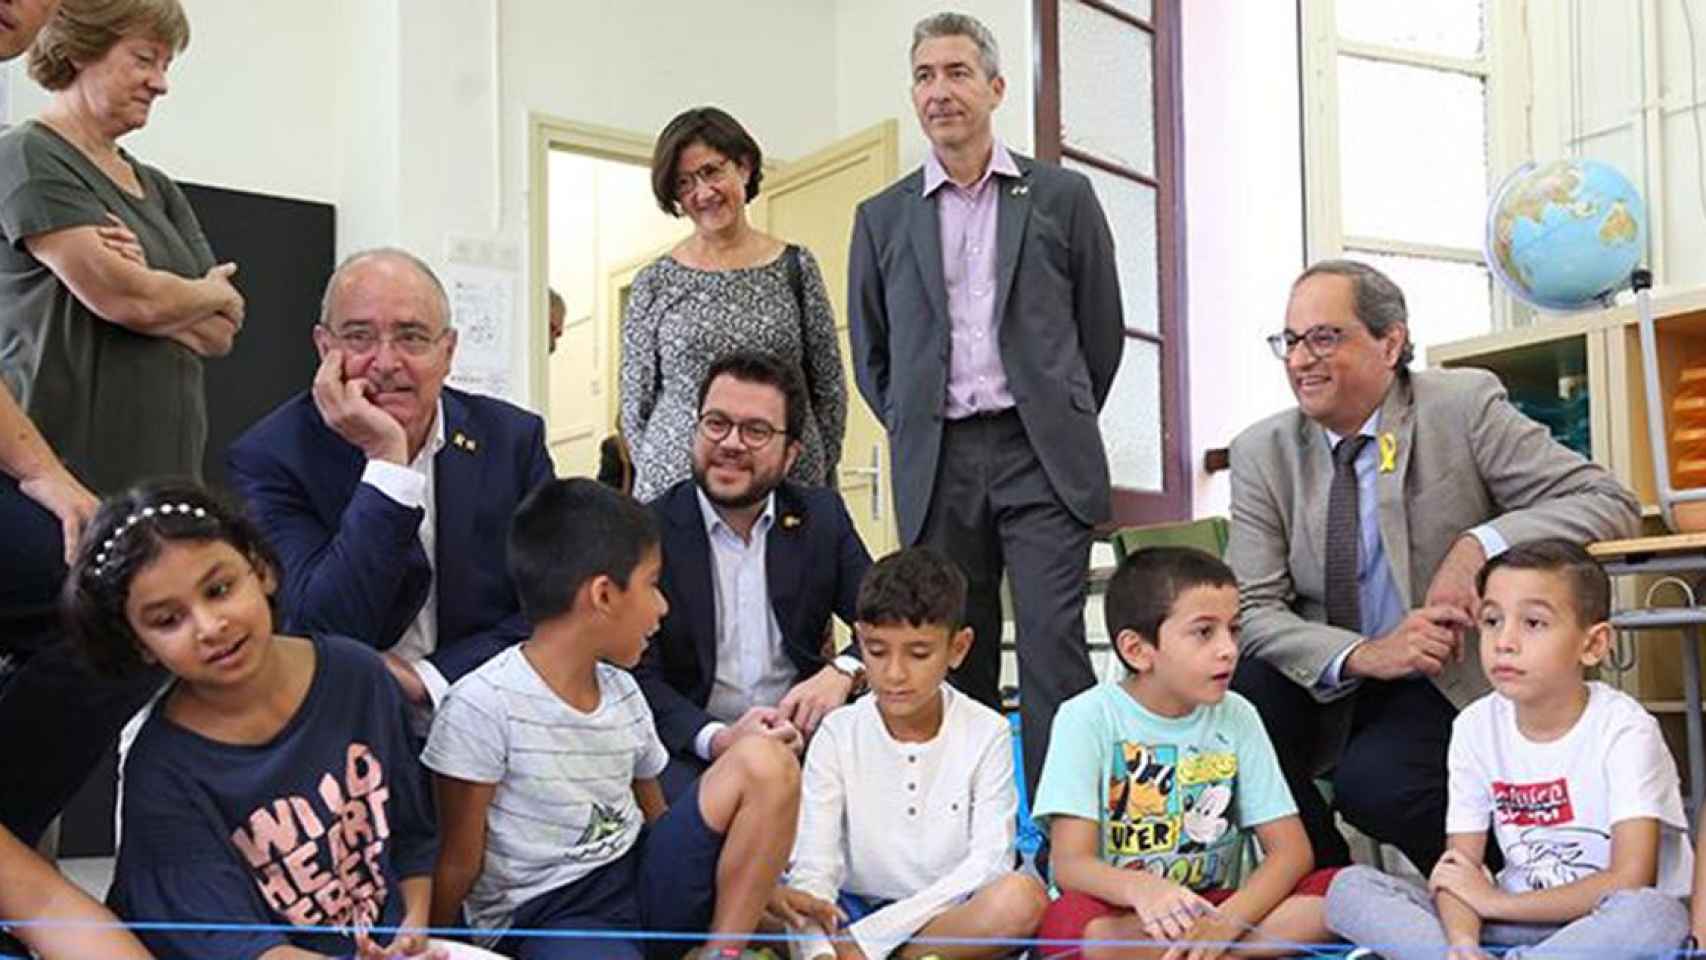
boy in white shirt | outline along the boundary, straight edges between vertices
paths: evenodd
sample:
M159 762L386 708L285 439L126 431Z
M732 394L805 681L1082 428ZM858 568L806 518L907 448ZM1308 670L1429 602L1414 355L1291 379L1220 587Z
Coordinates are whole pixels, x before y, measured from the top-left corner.
M929 547L915 547L889 556L870 567L858 590L856 631L872 694L828 715L811 742L804 766L799 832L789 883L796 903L837 902L848 925L835 943L814 923L797 926L810 936L797 946L804 960L937 956L975 959L1010 952L1009 946L973 943L933 943L938 940L1009 940L1030 938L1048 901L1041 883L1013 870L1017 799L1009 724L999 714L945 685L944 678L964 659L973 637L963 620L967 581L949 560Z
M1687 897L1692 863L1676 768L1655 720L1632 698L1601 683L1584 681L1582 670L1602 661L1611 642L1609 579L1580 545L1556 539L1523 543L1490 560L1478 575L1480 657L1495 692L1466 707L1455 721L1448 756L1447 850L1432 872L1427 888L1362 867L1346 869L1328 891L1328 922L1336 932L1385 960L1484 959L1483 944L1511 947L1504 957L1561 956L1669 957L1688 933ZM1507 864L1495 880L1482 864L1489 824Z

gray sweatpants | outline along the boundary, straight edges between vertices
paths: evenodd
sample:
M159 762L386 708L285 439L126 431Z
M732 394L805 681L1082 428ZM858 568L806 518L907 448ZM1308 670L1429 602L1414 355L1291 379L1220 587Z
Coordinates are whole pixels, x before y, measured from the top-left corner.
M1503 954L1509 960L1540 958L1574 960L1672 958L1691 928L1688 911L1680 899L1650 888L1615 892L1603 897L1591 913L1566 925L1499 923L1483 924L1482 945L1513 948ZM1326 906L1328 928L1340 936L1389 960L1441 960L1449 943L1431 895L1422 885L1360 865L1340 871L1329 888Z

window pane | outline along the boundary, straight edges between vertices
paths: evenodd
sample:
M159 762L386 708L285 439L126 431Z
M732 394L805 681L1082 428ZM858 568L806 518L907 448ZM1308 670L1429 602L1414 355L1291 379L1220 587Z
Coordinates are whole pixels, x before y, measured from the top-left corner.
M1105 0L1107 5L1119 9L1147 22L1153 22L1153 0Z
M1080 171L1089 177L1107 218L1114 238L1125 325L1130 329L1159 333L1158 249L1157 244L1156 190L1141 182L1111 174L1095 167L1064 158L1063 166Z
M1360 251L1347 251L1347 256L1374 266L1387 274L1405 293L1410 335L1415 347L1414 368L1425 367L1425 346L1491 333L1491 292L1489 271L1482 265L1404 256L1377 254Z
M1579 97L1579 106L1564 114L1573 134L1585 134L1616 123L1633 123L1639 118L1643 65L1640 4L1632 0L1599 0L1566 5L1577 14L1573 18L1561 10L1560 17L1575 34L1569 49L1573 50L1570 88L1553 91L1547 99L1568 107L1572 96ZM1664 50L1663 65L1687 64L1688 51L1684 26L1678 12L1670 24L1663 23L1672 12L1671 4L1655 4L1661 25L1658 35L1665 38L1667 25L1684 41L1677 48ZM1676 92L1686 92L1686 70L1682 71L1683 89Z
M1061 0L1059 49L1062 142L1148 175L1154 174L1153 39L1148 32L1075 0Z
M1160 347L1148 341L1128 338L1125 343L1120 368L1100 416L1100 426L1109 459L1111 481L1114 487L1159 492L1163 486L1161 430Z
M1341 56L1338 60L1340 167L1345 234L1371 236L1479 250L1482 246L1483 214L1489 190L1486 143L1485 84L1481 79L1434 70Z
M1479 57L1483 42L1483 3L1479 0L1339 0L1335 5L1339 37L1347 40L1467 58Z

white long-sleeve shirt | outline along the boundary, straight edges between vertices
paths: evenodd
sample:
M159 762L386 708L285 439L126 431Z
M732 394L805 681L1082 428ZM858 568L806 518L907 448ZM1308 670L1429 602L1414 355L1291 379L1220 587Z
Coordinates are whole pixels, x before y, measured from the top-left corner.
M800 820L789 881L791 885L833 903L841 890L872 900L893 901L847 928L869 960L882 960L941 913L1013 869L1017 798L1009 724L999 714L943 685L944 713L938 736L927 742L900 742L891 737L871 696L827 715L810 745L804 766ZM814 936L800 943L805 959L835 953L825 931L813 927L799 932Z

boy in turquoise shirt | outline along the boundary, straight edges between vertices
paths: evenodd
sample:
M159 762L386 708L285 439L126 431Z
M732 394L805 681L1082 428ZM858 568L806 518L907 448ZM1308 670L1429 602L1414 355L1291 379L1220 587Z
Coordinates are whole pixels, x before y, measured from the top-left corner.
M1062 894L1044 915L1040 940L1125 941L1117 947L1086 943L1083 956L1214 958L1242 939L1241 956L1295 953L1298 944L1332 941L1324 922L1323 898L1333 870L1314 871L1311 849L1272 747L1253 705L1228 688L1238 657L1238 594L1233 571L1209 554L1182 548L1153 548L1128 556L1110 580L1104 603L1108 633L1128 673L1119 683L1100 684L1063 704L1056 718L1033 814L1050 833L1054 879ZM1247 831L1259 838L1266 857L1238 890L1236 868ZM1074 952L1075 946L1045 948L1045 956Z

